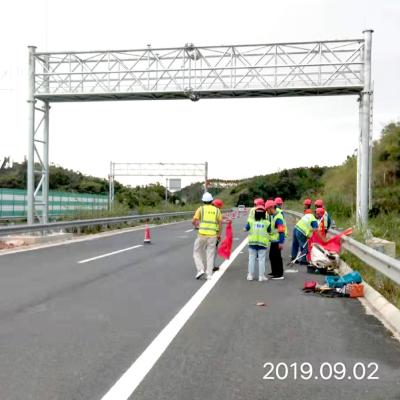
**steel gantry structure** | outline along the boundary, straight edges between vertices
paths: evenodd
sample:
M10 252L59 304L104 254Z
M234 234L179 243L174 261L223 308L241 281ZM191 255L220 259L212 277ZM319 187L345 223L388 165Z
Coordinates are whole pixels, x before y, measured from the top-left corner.
M204 190L207 190L208 174L208 162L200 163L118 163L110 161L109 184L109 208L113 208L114 200L115 185L114 184L116 176L131 176L154 177L204 177ZM166 194L167 192L167 186L166 188Z
M188 99L193 100L219 98L349 95L359 96L360 142L358 154L357 193L357 217L360 224L366 227L368 216L369 162L371 107L371 52L372 30L365 30L363 38L356 39L265 44L215 46L197 46L190 44L176 48L152 48L149 44L145 49L127 50L49 52L37 52L34 46L29 47L29 142L28 165L28 224L34 223L36 215L41 221L47 222L48 188L49 103L55 102L122 100ZM36 118L41 112L41 119Z

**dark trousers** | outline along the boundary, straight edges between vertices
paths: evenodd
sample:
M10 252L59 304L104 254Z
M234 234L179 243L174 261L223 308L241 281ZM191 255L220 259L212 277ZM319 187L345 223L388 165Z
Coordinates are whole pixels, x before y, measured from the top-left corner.
M271 265L271 273L275 276L283 276L283 263L282 258L281 251L279 248L279 243L277 242L271 242L269 256L270 261Z
M306 261L306 256L308 251L307 244L307 237L301 232L298 229L294 228L293 235L292 249L291 253L292 259L296 258L298 255L299 249L304 256L297 261L305 263Z

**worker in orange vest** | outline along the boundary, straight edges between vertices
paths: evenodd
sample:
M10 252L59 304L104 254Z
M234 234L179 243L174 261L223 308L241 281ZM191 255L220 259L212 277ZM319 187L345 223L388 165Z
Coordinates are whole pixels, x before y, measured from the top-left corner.
M324 212L323 216L320 217L320 221L321 219L323 220L324 230L325 230L324 235L325 236L327 232L330 228L331 224L331 218L329 214L326 210L322 199L317 199L314 204L316 211L319 207L320 208L324 210Z
M312 205L312 200L310 198L306 198L303 203L304 207L304 213L306 213L306 210L310 210Z
M315 210L315 216L317 220L318 224L318 231L321 237L324 238L326 237L326 232L327 230L325 226L325 221L324 216L325 212L324 208L320 207Z

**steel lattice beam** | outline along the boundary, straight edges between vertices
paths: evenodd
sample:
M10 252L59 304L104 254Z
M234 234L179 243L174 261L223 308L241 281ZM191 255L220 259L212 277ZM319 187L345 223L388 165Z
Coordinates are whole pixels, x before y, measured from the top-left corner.
M154 49L149 46L145 49L131 50L77 52L35 53L35 97L48 101L83 101L106 100L178 99L187 98L194 100L205 98L291 96L353 94L360 93L363 87L362 71L363 67L362 50L364 46L364 39L348 40L227 46L196 46L189 44L179 48L164 48Z
M173 48L148 48L133 50L47 52L36 52L35 47L30 47L29 60L29 142L28 165L28 223L33 224L36 213L44 222L47 218L48 159L48 137L49 103L56 102L118 100L148 100L189 99L194 101L204 98L232 98L310 96L358 95L360 103L360 143L358 155L357 192L357 219L359 224L366 228L368 219L368 195L370 168L369 144L372 115L371 52L372 30L366 30L362 39L221 46L196 46L192 44ZM36 116L37 112L44 112L42 140L37 137ZM37 162L40 166L38 183L36 182L34 168ZM37 110L35 104L39 99L45 104L41 111ZM43 145L40 153L38 143Z

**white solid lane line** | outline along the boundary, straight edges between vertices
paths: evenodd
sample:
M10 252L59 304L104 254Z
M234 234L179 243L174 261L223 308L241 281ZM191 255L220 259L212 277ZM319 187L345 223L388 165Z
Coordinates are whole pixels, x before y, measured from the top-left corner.
M230 259L225 261L220 267L219 271L214 273L212 279L205 282L200 288L175 316L163 329L144 351L120 378L102 398L102 400L125 400L129 398L136 389L164 352L195 311L238 255L248 243L246 238L233 252Z
M186 230L185 233L188 233L194 231L193 227L192 229Z
M137 245L135 246L129 247L127 248L112 252L101 255L91 258L79 261L77 262L80 264L89 262L95 260L110 256L116 254L131 250L137 248L144 246L142 245Z

